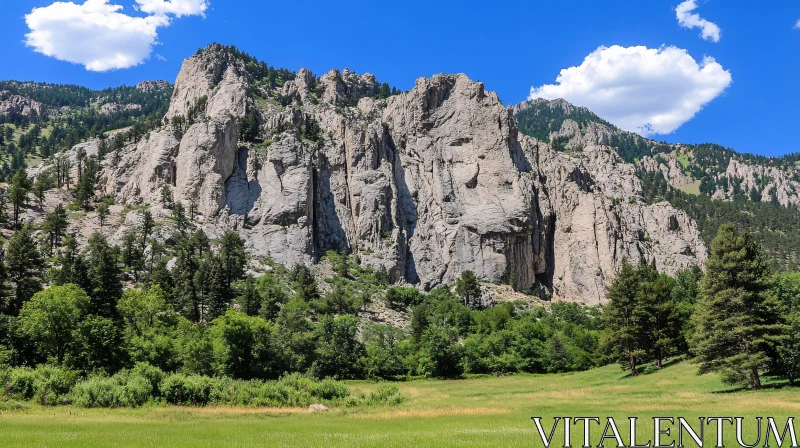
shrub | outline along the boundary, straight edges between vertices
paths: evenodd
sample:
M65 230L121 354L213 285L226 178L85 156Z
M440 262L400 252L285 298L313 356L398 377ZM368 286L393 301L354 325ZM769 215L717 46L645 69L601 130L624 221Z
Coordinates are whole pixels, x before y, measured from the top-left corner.
M373 405L380 404L399 404L403 399L398 387L393 384L380 384L376 390L370 393L366 400L365 404Z
M0 371L0 383L4 386L4 390L7 395L22 400L30 400L35 398L42 405L57 405L76 383L78 373L68 369L45 365L41 365L34 369L27 367L22 367L11 369L4 369Z
M5 388L6 394L10 395L17 398L28 400L32 399L35 393L35 371L27 366L13 369L9 372L7 382Z
M202 406L208 404L210 400L212 387L212 379L208 377L193 375L186 375L177 373L168 376L161 382L160 389L161 394L168 403L176 405L181 405Z
M422 293L415 288L395 286L387 290L385 294L386 303L389 308L395 310L403 310L422 303L424 297Z
M157 397L163 372L156 368L140 362L132 371L123 371L112 377L93 377L75 386L70 395L72 402L76 405L82 407L138 407Z
M92 408L99 407L110 407L112 408L125 406L128 404L124 397L123 387L113 378L93 377L76 385L73 389L70 395L73 404L80 407Z
M75 385L78 375L76 371L45 365L37 367L34 373L34 382L35 396L39 404L53 406L59 404L60 399L68 394Z

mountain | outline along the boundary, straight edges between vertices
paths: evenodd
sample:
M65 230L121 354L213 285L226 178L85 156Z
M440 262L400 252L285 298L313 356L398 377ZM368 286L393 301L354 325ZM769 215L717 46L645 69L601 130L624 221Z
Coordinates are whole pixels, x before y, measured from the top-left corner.
M775 271L794 270L800 268L800 239L796 231L800 222L800 165L800 154L794 153L779 157L767 157L742 153L714 144L687 145L658 142L619 129L585 108L574 106L563 100L536 99L524 102L514 107L514 114L523 133L551 143L559 151L572 154L581 152L593 145L609 146L626 162L636 165L638 177L643 181L646 201L650 203L666 201L688 213L697 222L704 241L709 245L720 224L731 221L754 233L769 256L770 263Z
M333 70L320 77L304 69L296 73L271 67L232 47L213 44L186 60L177 78L166 114L114 137L114 147L103 150L104 140L91 140L59 156L76 162L79 152L104 155L98 183L98 196L113 196L122 226L98 227L87 217L78 216L74 225L84 237L99 230L116 243L141 220L140 210L146 206L166 228L171 202L182 202L196 225L214 239L229 229L239 231L251 256L288 265L317 262L328 250L351 251L367 266L386 271L394 282L408 283L427 289L453 282L466 269L488 282L512 284L518 290L592 304L599 303L621 260L654 262L659 269L669 273L704 262L708 251L696 224L686 213L665 202L649 203L636 166L624 162L612 148L591 141L581 152L560 152L552 144L521 134L513 110L503 106L496 94L463 75L440 75L419 79L412 90L403 93L378 82L373 75ZM57 170L52 160L37 168L38 173Z

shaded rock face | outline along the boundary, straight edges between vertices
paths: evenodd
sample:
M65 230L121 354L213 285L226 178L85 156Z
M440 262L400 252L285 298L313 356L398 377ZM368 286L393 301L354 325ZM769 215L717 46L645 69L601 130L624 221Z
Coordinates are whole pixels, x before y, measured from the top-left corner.
M332 71L318 79L305 69L282 87L281 94L295 99L288 108L248 99L249 80L243 66L214 45L184 62L167 117L187 116L194 105L206 104L193 123L180 129L166 127L150 133L148 138L125 148L117 165L106 160L100 186L122 203L159 203L163 184L173 185L175 200L193 204L206 231L214 236L228 229L240 231L251 254L287 264L315 262L327 249L357 252L364 264L385 269L395 279L428 288L453 281L466 269L487 281L513 283L520 291L543 285L561 299L598 303L622 258L651 260L668 273L703 261L706 252L693 221L667 204L640 205L641 187L632 165L623 164L610 149L593 144L572 155L556 152L548 145L518 133L512 110L504 107L495 94L463 75L442 75L419 79L411 91L379 101L369 97L378 88L373 76ZM271 135L264 144L238 143L238 118L256 110L264 135ZM342 106L341 100L358 101L356 106ZM314 136L294 129L316 129Z

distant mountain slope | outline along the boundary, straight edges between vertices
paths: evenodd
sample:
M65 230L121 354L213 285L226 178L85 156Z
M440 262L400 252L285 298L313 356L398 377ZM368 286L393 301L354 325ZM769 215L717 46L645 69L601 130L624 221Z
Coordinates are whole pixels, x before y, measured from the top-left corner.
M126 86L97 90L75 85L68 85L12 81L0 82L0 171L0 181L7 179L10 174L21 168L66 149L88 138L97 137L108 131L139 125L141 134L153 127L153 123L160 121L166 112L172 93L172 85L164 81L145 81L134 87Z
M755 233L769 255L774 270L800 269L800 235L800 210L800 166L800 153L794 153L781 157L768 157L742 153L714 144L669 144L648 139L619 129L585 108L575 106L563 100L534 99L517 105L514 110L521 132L541 140L548 141L562 152L579 152L591 145L611 146L626 162L636 164L643 183L647 201L651 203L666 200L686 212L696 220L704 240L709 243L721 223L734 222Z

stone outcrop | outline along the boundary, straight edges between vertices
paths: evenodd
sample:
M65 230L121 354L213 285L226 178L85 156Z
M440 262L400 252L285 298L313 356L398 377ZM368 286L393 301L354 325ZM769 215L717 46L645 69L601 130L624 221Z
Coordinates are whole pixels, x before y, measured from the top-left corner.
M724 174L715 176L716 181L724 176L725 180L724 184L726 188L719 187L712 197L721 200L731 200L734 193L734 183L738 182L742 191L746 198L750 199L751 190L755 190L758 198L761 202L773 202L785 207L800 207L800 168L795 167L789 172L779 168L760 165L753 165L741 162L735 159L731 159Z
M32 123L36 123L45 114L46 108L40 103L24 96L16 95L10 95L6 92L0 93L0 115L6 115L14 113L18 113L26 118Z
M105 194L114 195L120 203L159 204L162 185L172 185L176 201L193 204L201 224L212 236L230 228L240 231L251 254L288 264L314 262L329 249L358 252L363 263L387 270L392 278L428 288L453 281L465 270L472 270L485 281L510 283L522 291L538 287L561 299L598 303L622 258L652 261L667 273L702 262L707 253L694 223L683 213L666 204L647 206L641 203L641 186L634 166L622 163L611 149L593 143L566 154L518 132L512 110L503 106L496 94L463 75L441 75L419 79L412 90L380 101L372 97L378 86L373 76L333 71L319 78L303 69L278 92L260 91L262 99L276 93L295 99L288 107L247 97L251 83L243 65L219 46L213 46L185 61L175 86L167 118L196 114L193 124L163 127L123 150L118 164L106 160L100 184ZM238 118L256 113L264 143L244 144L238 141Z
M142 105L136 104L128 104L110 103L106 103L101 106L98 111L101 114L108 115L119 112L130 110L140 110Z
M668 154L666 163L660 162L653 157L645 156L638 164L639 169L644 172L651 173L661 172L668 183L675 187L686 185L692 183L692 179L684 173L683 168L678 160L672 156Z
M142 81L136 85L136 89L145 93L147 93L158 90L162 90L167 89L172 87L172 84L167 81L161 80L155 81Z

